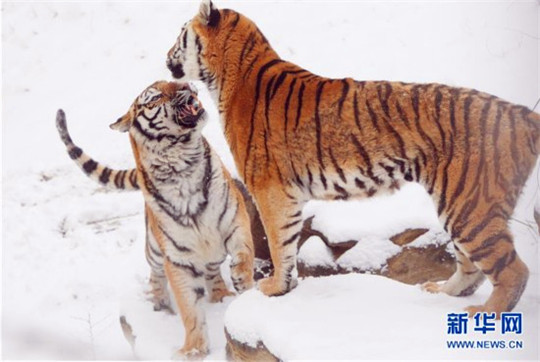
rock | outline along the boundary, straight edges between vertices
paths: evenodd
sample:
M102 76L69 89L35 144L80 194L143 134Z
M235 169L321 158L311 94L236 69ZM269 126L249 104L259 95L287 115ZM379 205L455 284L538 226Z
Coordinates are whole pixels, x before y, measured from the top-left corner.
M454 256L447 252L446 245L432 245L422 248L406 247L397 255L389 259L385 268L379 272L379 274L404 283L413 285L423 283L427 281L437 281L446 280L456 271L456 262Z
M389 238L393 243L399 246L402 246L407 244L413 241L420 236L428 232L428 229L420 228L422 229L408 229L404 231Z
M376 270L365 270L358 268L346 269L336 265L306 265L299 257L298 262L298 272L300 277L323 276L355 272L382 275L409 284L416 284L428 281L438 281L448 279L455 270L455 260L453 255L447 251L446 244L435 243L421 247L407 246L422 236L426 236L429 230L424 228L405 230L389 238L394 243L402 248L400 253L388 259L386 265ZM273 270L266 235L256 207L251 197L243 184L235 179L235 184L243 196L250 219L252 235L255 249L256 262L255 279L257 280L273 274ZM313 216L304 221L298 245L299 250L310 237L316 236L320 238L329 249L335 261L357 244L357 239L338 243L331 242L322 231L314 229L312 225ZM540 226L540 215L535 212L536 219Z
M266 234L256 206L247 190L241 181L234 179L234 183L237 188L241 193L243 197L250 220L251 225L251 229L255 251L255 257L261 259L266 260L270 260L270 253L267 240Z
M245 344L239 342L232 338L229 333L225 330L227 341L226 350L227 360L232 361L244 361L248 362L253 361L263 361L261 362L270 361L279 361L279 359L269 352L265 345L261 342L258 343L256 347L252 347Z

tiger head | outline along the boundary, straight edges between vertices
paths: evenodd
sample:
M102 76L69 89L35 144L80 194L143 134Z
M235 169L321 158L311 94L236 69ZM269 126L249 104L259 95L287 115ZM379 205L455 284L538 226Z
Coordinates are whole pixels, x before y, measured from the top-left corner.
M160 144L163 139L172 145L187 142L196 135L200 135L202 129L207 119L206 113L197 97L197 90L192 84L184 83L158 81L147 88L136 98L126 114L121 117L114 123L109 126L113 129L123 132L129 131L131 136L136 140L144 144L150 141L156 141Z
M247 51L267 42L264 36L250 19L232 10L226 9L217 9L211 0L202 0L198 14L183 26L175 43L168 53L167 66L174 77L180 81L191 81L200 80L204 82L211 91L216 89L217 84L224 74L225 67L233 62L247 65L255 56L255 52ZM228 80L241 74L230 74L236 72L237 66L228 68L227 73Z

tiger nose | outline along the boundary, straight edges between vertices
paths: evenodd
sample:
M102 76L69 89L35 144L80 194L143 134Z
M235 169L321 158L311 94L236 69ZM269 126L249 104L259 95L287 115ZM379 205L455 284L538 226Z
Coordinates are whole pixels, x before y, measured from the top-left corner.
M167 62L167 66L168 68L171 72L173 77L178 79L183 77L185 74L183 70L182 64L173 64L172 60L168 58Z

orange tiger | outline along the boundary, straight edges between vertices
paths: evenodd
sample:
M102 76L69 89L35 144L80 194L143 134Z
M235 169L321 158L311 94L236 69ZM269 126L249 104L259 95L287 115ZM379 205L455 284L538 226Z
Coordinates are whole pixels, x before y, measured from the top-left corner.
M61 138L67 148L69 155L88 176L106 186L121 189L135 190L141 188L145 201L146 235L146 258L151 268L150 285L155 310L165 309L171 311L171 300L167 286L168 281L173 293L185 327L185 344L176 355L184 357L204 357L208 351L208 336L202 301L207 289L211 302L220 302L225 296L235 295L228 290L221 275L220 267L227 255L231 255L231 277L236 290L241 293L253 285L253 247L248 216L243 198L228 172L201 133L208 116L198 99L195 88L187 84L160 81L151 85L138 96L127 113L110 126L115 129L129 134L137 169L129 170L113 170L96 162L74 144L68 132L64 112L58 111L56 123Z
M409 84L397 82L323 78L280 58L253 21L231 9L218 10L209 0L204 0L197 15L184 25L175 44L168 53L167 65L174 77L183 80L202 80L213 94L236 165L248 189L255 199L268 236L275 275L260 282L259 287L266 295L279 295L287 292L296 285L296 245L302 225L302 207L310 199L349 199L367 197L398 188L405 182L417 182L425 186L435 203L441 223L453 239L457 258L457 271L445 284L426 283L424 289L456 296L471 295L487 277L493 285L493 291L484 305L467 307L471 315L480 311L500 313L514 309L527 283L528 269L516 253L508 223L521 190L535 163L539 152L540 116L528 109L475 90L436 84Z

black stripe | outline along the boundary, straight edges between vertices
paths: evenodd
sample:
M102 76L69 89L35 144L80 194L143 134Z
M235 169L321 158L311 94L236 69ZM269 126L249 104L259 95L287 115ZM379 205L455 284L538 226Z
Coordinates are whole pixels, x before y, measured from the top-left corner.
M257 54L251 61L247 67L244 75L244 79L246 79L250 76L251 72L254 68L254 66L258 60L260 56L260 54ZM239 63L242 64L242 62ZM250 50L251 52L251 49Z
M120 188L124 189L125 187L125 176L127 172L126 170L122 170L121 173L122 176L121 177L119 180L120 186Z
M247 168L247 164L250 156L250 152L252 148L252 144L254 132L255 124L255 116L258 102L260 95L260 90L263 76L266 71L270 68L275 65L284 62L280 59L273 59L262 66L259 70L256 81L256 91L254 101L253 109L251 118L250 131L246 151L246 156L244 166L244 179L247 179L246 174Z
M374 128L379 132L380 132L380 129L378 123L378 118L377 116L371 107L368 100L366 100L366 104L371 122Z
M231 23L231 28L234 29L237 25L240 19L240 14L238 13L234 13L235 17L236 16L234 20ZM229 9L225 9L223 10L227 10Z
M277 79L272 90L270 98L273 98L275 95L277 91L282 84L286 77L288 73L289 72L282 72Z
M338 105L338 116L341 117L343 105L347 97L349 89L349 85L347 79L343 79L342 81L343 85L342 94L339 100Z
M302 219L301 219L294 221L287 224L281 227L281 229L287 229L298 224L298 223L302 222Z
M163 229L161 225L158 225L159 230L163 233L163 234L172 244L179 252L184 253L189 253L193 251L189 248L179 244L176 240Z
M442 95L439 89L443 87L444 86L440 86L435 89L436 94L435 98L436 116L434 121L437 126L439 133L441 138L442 150L446 150L446 137L440 121L440 104L442 99Z
M301 233L299 232L298 232L294 234L288 239L286 240L281 244L284 246L288 245L292 243L299 237Z
M365 183L357 178L355 178L355 184L358 188L363 189L365 188Z
M152 141L157 140L159 143L165 136L165 134L162 134L154 135L148 132L144 129L140 123L137 118L133 121L133 125L138 132L139 132L148 139Z
M387 173L390 179L393 179L394 177L394 167L387 165L381 162L379 162L378 165L382 167Z
M338 183L333 183L334 190L340 194L341 195L335 198L337 199L341 199L345 200L349 198L350 196L348 192L342 187L337 184Z
M197 278L201 277L205 274L203 272L196 269L191 263L187 264L183 264L172 260L168 257L167 256L167 260L173 265L178 268L183 269L189 271L192 276L192 277Z
M396 105L396 109L398 113L398 115L400 119L406 126L406 127L410 129L410 123L408 118L405 112L402 108L398 100L396 100L395 105Z
M313 175L308 165L306 165L306 167L308 174L308 179L310 187L311 187L311 186L313 182Z
M229 250L227 245L231 238L238 228L238 226L236 226L228 236L224 239L223 243L226 249Z
M327 189L327 181L323 171L320 167L319 170L319 174L320 172L319 176L325 190Z
M265 91L265 110L266 130L267 130L269 135L271 135L271 130L270 126L269 113L271 97L271 89L274 82L276 78L276 76L275 75L270 78ZM265 148L267 148L266 143L266 136L265 139Z
M301 113L302 109L302 105L304 89L305 89L305 84L302 82L299 89L298 98L297 111L295 125L295 132L298 127Z
M497 112L495 117L494 126L495 128L493 132L493 144L496 145L498 144L501 123L502 113L502 107L499 103L497 106ZM499 147L493 147L494 155L493 160L494 164L495 180L500 186L499 180L502 173L500 169L499 160Z
M452 131L455 135L457 131L456 125L455 114L455 101L460 99L459 98L459 93L457 89L451 89L450 94L449 105L449 109L450 123L452 130Z
M448 155L446 155L447 161L443 171L442 188L440 191L440 196L438 204L438 210L437 208L438 216L442 214L446 207L446 195L448 184L448 172L450 164L453 160L454 152L454 142L453 135L451 132L449 135L450 139L449 142L450 146L450 150Z
M244 44L240 53L240 57L239 58L240 60L238 64L238 68L240 69L241 65L245 63L243 61L248 52L248 46L252 49L255 43L255 32L250 32L250 33Z
M479 119L481 127L480 136L481 140L480 151L479 159L480 163L476 171L475 179L474 180L472 189L469 191L468 196L470 196L473 191L481 185L480 178L483 173L487 172L486 168L485 149L485 140L487 136L486 130L488 114L489 110L491 107L492 102L489 101L484 104L480 113L480 119Z
M302 212L300 209L299 211L294 214L289 217L291 218L295 218L301 216Z
M351 139L356 148L356 149L358 153L363 159L367 167L367 174L370 179L374 181L375 184L380 185L384 182L373 174L373 167L369 155L354 135L351 134Z
M387 82L380 82L377 86L377 90L379 101L381 105L382 110L385 116L388 118L390 117L389 111L388 100L392 92L392 88L390 84Z
M464 129L465 133L464 142L464 152L465 158L458 183L456 188L453 193L450 199L448 200L451 204L456 205L455 201L458 196L463 192L466 180L468 175L469 163L470 158L468 157L469 153L469 128L468 119L471 100L470 96L465 99L464 104Z
M296 82L297 78L294 78L289 86L289 91L286 99L284 111L284 116L285 120L284 125L284 132L286 147L288 144L288 113L289 109L290 101Z
M519 154L519 148L518 144L525 141L519 140L518 142L516 131L516 116L514 112L511 111L516 109L514 108L509 112L510 130L511 134L510 139L510 152L514 167L515 167L516 171L514 174L514 184L521 184L520 180L516 180L516 178L519 178L522 173L525 174L520 167L521 164Z
M303 187L304 185L301 178L297 172L293 162L292 160L290 161L292 172L293 170L293 175L296 183L297 183L298 186Z
M109 180L112 170L106 167L104 167L100 175L99 180L101 183L106 184L110 181Z
M83 153L82 149L76 146L73 147L68 150L69 157L73 160L75 160L79 158Z
M144 109L144 107L140 113L141 116L150 122L149 123L150 128L154 128L158 130L165 128L167 127L158 128L154 125L152 121L156 119L159 114L161 113L162 109L161 105L158 109L158 111L151 117L149 117L145 114Z
M355 123L357 127L361 132L362 130L359 119L358 98L357 100L357 89L355 89L353 103L353 107L354 117Z
M94 160L90 159L89 158L82 166L83 170L87 173L85 174L90 174L94 171L95 171L97 167L97 163Z
M329 152L331 160L331 161L341 180L345 183L347 182L345 175L342 168L340 167L335 158L332 151L332 147L331 149L330 147Z
M322 151L322 137L321 122L319 112L320 101L325 83L326 82L322 81L318 83L316 92L315 115L315 127L316 133L317 151L317 155L319 163L324 171L325 168Z
M132 187L138 189L139 189L139 186L137 182L137 171L136 169L132 169L130 172L129 176L129 180Z
M228 184L225 185L226 189L225 201L223 209L219 216L218 221L218 227L220 227L224 216L227 210L229 201L230 188Z
M183 49L186 49L187 45L187 34L188 32L189 31L185 30L182 38L182 45Z

